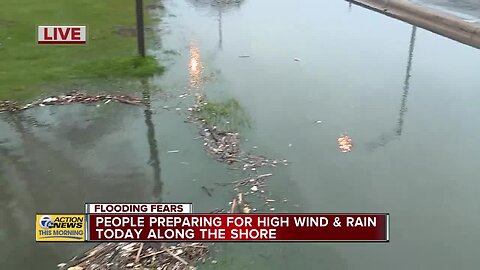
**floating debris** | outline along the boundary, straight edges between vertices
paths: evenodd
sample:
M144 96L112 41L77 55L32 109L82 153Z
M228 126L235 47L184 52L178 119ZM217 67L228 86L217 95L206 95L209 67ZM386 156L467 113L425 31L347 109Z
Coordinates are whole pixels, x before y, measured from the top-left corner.
M40 99L30 103L24 105L20 105L15 102L9 101L0 101L0 112L17 112L22 111L36 107L43 107L53 105L63 105L79 103L84 104L90 104L100 102L109 103L107 102L113 101L131 105L143 105L143 101L139 98L123 95L90 95L83 93L75 92L66 95L52 96L44 99Z
M49 97L51 98L47 98L42 101L44 103L49 103L58 101L58 98L54 97Z
M261 156L257 156L248 154L243 157L239 159L239 162L243 163L243 167L242 165L243 170L245 170L251 168L265 167L269 166L272 167L276 167L278 164L283 163L284 165L288 165L288 161L285 159L283 160L269 159L265 157Z
M320 120L315 121L316 124L321 124L323 122Z
M188 107L188 111L190 112L187 116L187 121L197 124L200 136L194 138L195 140L199 139L203 139L203 145L207 153L214 157L218 161L228 163L230 169L239 169L257 172L260 167L275 167L289 164L286 159L273 159L243 151L240 146L241 141L248 141L248 139L241 139L239 133L224 127L218 127L206 119L203 112L204 106L208 104L205 100L205 96L197 93L194 97L194 104ZM221 186L231 186L231 189L237 194L233 200L229 202L230 208L230 213L245 213L256 212L258 209L250 207L243 199L243 196L249 195L262 200L266 203L261 209L266 210L275 211L273 205L277 201L270 198L272 194L265 191L267 178L273 175L270 173L266 173L246 178L228 183L215 183ZM208 195L211 191L206 187L202 186L202 188ZM252 148L257 149L257 145ZM229 122L224 119L223 122ZM291 143L288 147L292 147ZM255 202L258 199L254 198Z
M204 144L208 152L214 156L220 161L225 161L230 164L235 162L240 154L239 141L239 134L235 132L221 131L214 128L203 128L200 133L204 140Z
M229 204L230 205L231 205L230 213L249 213L251 210L250 206L248 204L243 198L243 193L238 193Z
M181 151L177 150L171 150L167 151L167 153L178 153Z
M348 135L342 134L338 139L338 143L340 151L346 153L344 152L349 152L351 151L353 146L351 140L351 139Z
M240 55L239 58L248 58L251 56L247 55Z
M220 213L226 213L225 210L226 209L221 209L217 208L210 212L211 214Z
M200 187L203 189L201 190L204 190L206 194L210 197L212 197L212 195L211 191L213 191L213 189L208 189L208 188L204 186Z
M205 119L200 118L199 113L206 104L205 99L203 95L197 94L195 97L195 102L188 117L189 120L196 123L199 127L199 132L204 141L203 144L208 153L215 157L218 161L225 162L233 166L231 168L255 171L259 167L269 166L274 167L280 162L276 160L271 160L265 157L248 154L241 150L240 145L241 140L240 133L228 130L223 130L214 125L212 126L207 124ZM256 149L257 145L252 148Z
M143 243L102 243L84 253L83 255L76 257L67 262L58 265L60 270L86 270L109 269L163 269L167 270L176 269L189 270L194 268L197 264L205 262L208 256L210 245L201 243L181 243L174 245L167 245L164 243L147 242Z
M264 174L253 177L246 178L228 183L217 183L217 185L224 186L233 185L234 188L238 188L244 186L248 186L252 189L256 191L261 186L265 186L266 178L271 176L274 174L269 173L268 174ZM257 188L252 188L255 187Z

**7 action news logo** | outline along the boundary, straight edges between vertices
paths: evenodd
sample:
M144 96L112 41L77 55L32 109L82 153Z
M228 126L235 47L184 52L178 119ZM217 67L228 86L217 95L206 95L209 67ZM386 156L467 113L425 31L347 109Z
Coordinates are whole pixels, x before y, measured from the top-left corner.
M37 215L36 220L36 241L85 241L85 215L75 215L71 214L61 215Z
M53 228L54 226L53 221L50 216L46 215L41 217L39 223L41 228L46 229Z
M80 218L76 217L66 217L64 216L60 217L56 217L54 221L50 216L46 215L41 217L39 223L41 228L45 229L58 228L82 228L83 226L83 217Z

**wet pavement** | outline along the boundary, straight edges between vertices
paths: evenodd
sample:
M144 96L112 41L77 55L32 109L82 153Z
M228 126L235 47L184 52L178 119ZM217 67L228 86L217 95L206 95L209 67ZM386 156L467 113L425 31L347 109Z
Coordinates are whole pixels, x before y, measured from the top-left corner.
M212 5L207 1L165 1L167 14L156 29L162 36L161 49L178 51L178 55L166 54L154 48L150 51L167 64L168 72L145 83L135 94L149 101L145 107L111 104L40 107L18 114L0 114L0 264L2 269L54 269L56 264L89 247L85 245L34 244L33 216L37 212L82 212L84 202L192 201L199 213L227 207L235 193L214 183L231 182L249 175L271 173L266 192L279 202L267 207L251 203L263 211L273 208L278 212L391 212L391 242L386 244L216 244L214 255L217 264L204 264L207 269L410 269L473 269L480 264L478 256L479 223L477 191L480 187L476 165L478 159L480 127L476 125L479 115L480 55L478 50L390 18L341 1L304 1L301 6L294 0L229 1L227 5ZM201 93L213 101L234 99L247 114L251 124L235 126L241 137L241 148L254 154L290 160L288 166L251 171L235 170L209 156L203 148L197 125L185 121L194 93ZM342 153L338 148L338 137L347 133L354 146L350 152ZM205 193L202 187L209 188L212 197Z

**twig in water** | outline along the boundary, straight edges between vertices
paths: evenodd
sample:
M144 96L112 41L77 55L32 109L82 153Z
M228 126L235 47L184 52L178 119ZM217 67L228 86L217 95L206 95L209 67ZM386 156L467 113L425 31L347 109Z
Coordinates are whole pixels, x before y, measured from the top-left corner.
M200 187L206 192L209 197L212 197L212 195L208 188L207 188L204 186Z
M186 265L189 265L189 263L180 257L176 255L168 248L166 250L169 255L170 255L179 261Z
M144 243L142 243L141 242L140 247L138 250L135 260L135 264L138 264L140 260L140 255L142 251Z

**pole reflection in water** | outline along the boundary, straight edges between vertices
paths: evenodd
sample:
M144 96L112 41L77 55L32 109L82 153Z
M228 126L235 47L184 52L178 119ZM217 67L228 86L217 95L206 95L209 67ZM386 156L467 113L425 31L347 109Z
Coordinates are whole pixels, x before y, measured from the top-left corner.
M400 109L399 115L397 123L397 127L392 131L383 134L373 142L369 144L369 148L372 150L385 145L390 142L402 135L403 128L404 122L404 117L407 110L407 98L409 93L411 73L413 60L414 49L415 45L416 31L416 26L412 26L412 30L410 38L408 57L405 79L404 80L403 91Z
M397 130L397 134L399 137L402 133L403 126L404 120L404 116L407 110L407 99L409 91L410 83L411 71L413 56L415 42L416 30L416 26L413 26L411 35L409 51L407 67L406 74L403 91L402 99L399 116Z
M230 11L237 10L240 8L244 1L245 0L188 0L189 3L198 8L208 10L212 15L215 14L218 18L218 34L219 38L218 45L218 49L221 50L223 49L223 15L229 13Z
M218 28L219 34L219 48L222 49L222 44L223 40L222 33L222 11L220 8L218 12L219 30Z
M145 105L144 115L145 119L145 123L147 127L147 140L149 147L150 152L149 165L152 167L153 171L154 188L153 189L153 198L154 202L161 202L162 200L161 196L162 192L162 188L163 184L161 180L161 174L160 161L157 141L155 135L155 128L154 124L152 120L151 97L150 89L147 82L144 80L142 80L143 92L143 98Z

